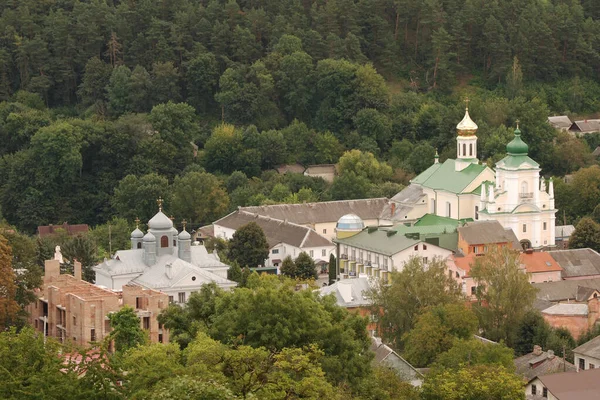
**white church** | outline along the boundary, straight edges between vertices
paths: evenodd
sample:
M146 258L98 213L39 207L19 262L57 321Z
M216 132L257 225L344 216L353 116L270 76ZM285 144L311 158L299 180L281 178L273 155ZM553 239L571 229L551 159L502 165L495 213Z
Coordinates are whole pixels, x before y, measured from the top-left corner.
M507 156L495 164L495 171L479 162L477 155L477 124L471 119L467 106L464 118L457 126L457 158L439 163L437 152L433 165L412 180L410 185L391 199L395 204L392 213L395 220L412 221L428 213L455 219L496 220L506 228L511 228L524 247L537 249L555 246L555 220L554 191L552 177L548 182L540 176L540 166L528 156L528 146L521 138L521 132L517 124L514 138L507 146Z

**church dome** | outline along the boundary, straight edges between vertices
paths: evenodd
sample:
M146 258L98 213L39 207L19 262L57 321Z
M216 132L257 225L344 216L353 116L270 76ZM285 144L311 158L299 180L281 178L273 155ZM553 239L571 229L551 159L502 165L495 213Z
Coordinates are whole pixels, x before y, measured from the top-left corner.
M185 230L184 230L179 233L178 238L180 240L191 240L191 235Z
M156 240L155 236L151 233L149 232L143 237L143 241L146 242L155 242Z
M521 131L517 128L514 132L515 136L513 140L508 144L506 148L509 155L527 155L528 151L528 146L521 138Z
M346 214L339 219L336 226L337 230L360 230L364 229L364 223L361 218L354 214Z
M465 112L465 114L463 118L456 127L458 131L459 135L469 135L473 134L477 131L478 127L476 123L472 120L470 116L467 108Z
M131 234L131 238L134 239L139 239L144 237L144 233L138 228L136 228Z
M165 230L173 228L173 222L161 211L160 211L148 222L148 226L150 229Z

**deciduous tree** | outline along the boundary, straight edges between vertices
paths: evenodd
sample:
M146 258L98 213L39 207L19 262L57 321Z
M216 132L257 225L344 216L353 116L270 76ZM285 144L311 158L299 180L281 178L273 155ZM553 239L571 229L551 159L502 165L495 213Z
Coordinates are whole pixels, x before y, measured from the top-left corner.
M251 222L237 229L233 236L229 246L229 257L243 267L255 267L264 265L265 261L269 254L269 246L265 235L262 229L255 222Z

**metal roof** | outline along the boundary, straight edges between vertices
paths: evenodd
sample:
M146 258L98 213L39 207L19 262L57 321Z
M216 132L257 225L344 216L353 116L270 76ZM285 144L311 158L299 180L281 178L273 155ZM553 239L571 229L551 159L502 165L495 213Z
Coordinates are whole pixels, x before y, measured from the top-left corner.
M512 229L506 229L497 221L493 220L491 221L476 221L470 222L463 226L458 227L458 232L465 242L471 245L484 244L507 243L518 243L518 240Z
M370 306L372 302L369 296L369 293L371 286L368 278L351 278L338 281L331 285L323 287L319 290L320 296L325 296L332 294L335 296L337 305L347 308L366 306Z
M572 225L565 225L561 226L555 226L555 236L557 239L560 238L570 238L575 229L576 228Z
M576 277L593 276L600 275L600 254L593 250L588 248L578 249L556 250L548 252L563 269L563 278Z
M556 128L561 129L567 129L571 127L572 123L568 116L550 116L552 117L548 117L548 122L553 126Z
M572 350L575 353L583 354L583 355L595 358L600 359L600 336L598 336Z
M457 172L455 166L456 160L452 159L448 159L443 163L434 164L422 173L413 179L411 183L416 184L433 189L444 190L453 193L462 193L464 189L476 179L487 167L479 164L471 164L462 170Z
M543 314L552 315L575 316L588 316L588 304L578 304L560 303L552 306L542 311Z
M596 279L564 280L552 282L534 283L531 285L539 289L537 296L538 299L554 302L570 300L576 300L578 296L579 287L585 287L600 290L600 278L594 278Z
M538 377L543 384L554 397L561 400L598 400L600 391L600 369L590 369L577 372L566 372L542 376Z

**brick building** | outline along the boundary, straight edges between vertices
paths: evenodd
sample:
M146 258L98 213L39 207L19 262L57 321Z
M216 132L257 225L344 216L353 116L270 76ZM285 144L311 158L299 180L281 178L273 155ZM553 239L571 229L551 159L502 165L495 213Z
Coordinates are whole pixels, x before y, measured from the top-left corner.
M75 345L86 346L90 342L98 342L103 340L111 331L108 315L112 312L116 312L124 306L129 306L135 309L140 321L141 327L148 332L150 341L167 343L169 339L169 333L158 324L157 317L161 310L168 306L168 295L164 293L134 285L125 285L121 292L111 291L81 280L81 263L75 262L74 276L60 273L60 264L58 260L48 260L45 264L45 273L42 286L37 292L38 299L28 306L31 324L35 329L61 341L71 341Z

